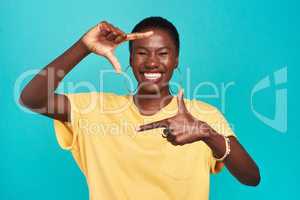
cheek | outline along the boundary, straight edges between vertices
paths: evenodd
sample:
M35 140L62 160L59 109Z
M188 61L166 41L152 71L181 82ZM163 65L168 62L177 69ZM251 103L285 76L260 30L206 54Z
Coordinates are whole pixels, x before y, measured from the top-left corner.
M161 62L162 62L167 65L169 66L173 66L172 67L176 65L176 63L177 57L176 57L172 54L169 55L163 58L161 58Z
M177 66L176 61L173 60L175 59L170 59L166 60L163 64L165 65L168 72L168 75L169 73L171 77L172 75L172 73L176 67Z
M133 59L132 60L132 64L136 66L141 64L145 62L145 58L144 58L140 56L137 55L132 57Z

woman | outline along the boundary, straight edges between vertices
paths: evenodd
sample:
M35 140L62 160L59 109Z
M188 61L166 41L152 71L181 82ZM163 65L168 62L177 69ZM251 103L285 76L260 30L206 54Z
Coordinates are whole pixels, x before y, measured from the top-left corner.
M179 38L177 30L172 23L161 17L149 17L137 24L131 34L127 34L107 22L102 22L90 30L68 50L44 68L24 89L20 98L21 103L32 110L54 119L55 129L58 141L62 148L70 150L78 165L86 177L89 188L90 199L208 199L210 172L218 173L224 164L229 170L241 183L254 186L258 185L260 178L258 167L239 142L223 117L217 109L200 101L184 99L182 89L176 98L172 96L169 89L169 81L178 64L179 46ZM110 93L95 92L71 94L56 94L55 90L66 74L70 71L84 58L92 52L105 57L111 62L117 73L121 73L121 67L114 54L115 48L124 41L130 41L130 65L138 82L138 88L134 95L122 96ZM53 80L54 87L48 87L48 82Z

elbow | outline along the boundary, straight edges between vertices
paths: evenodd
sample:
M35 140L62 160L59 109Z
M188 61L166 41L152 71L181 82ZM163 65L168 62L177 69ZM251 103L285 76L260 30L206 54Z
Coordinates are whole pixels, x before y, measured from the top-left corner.
M252 174L248 174L244 180L240 180L240 182L246 185L255 187L259 185L261 180L261 178L260 173L258 167Z
M44 104L43 101L37 99L32 97L32 95L29 95L23 90L18 100L20 105L27 108L32 110L34 111L35 109L43 107Z
M255 187L259 185L261 179L259 174L258 176L254 177L253 177L246 182L248 183L245 183L246 185Z
M19 100L18 101L21 106L25 107L29 107L29 102L27 98L26 100L26 95L24 93L24 89L19 97Z
M31 98L27 97L29 96L23 91L25 90L23 90L19 98L19 104L23 106L23 107L30 108L34 107L34 103Z

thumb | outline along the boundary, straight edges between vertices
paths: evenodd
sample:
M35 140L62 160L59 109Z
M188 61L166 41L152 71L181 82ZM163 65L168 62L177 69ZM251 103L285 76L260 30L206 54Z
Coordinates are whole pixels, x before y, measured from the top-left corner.
M122 69L121 71L121 66L118 60L115 55L114 55L112 51L108 51L104 56L106 57L113 66L117 73L121 73Z
M182 88L181 88L178 93L177 98L178 109L178 113L183 113L187 111L184 101L184 92Z

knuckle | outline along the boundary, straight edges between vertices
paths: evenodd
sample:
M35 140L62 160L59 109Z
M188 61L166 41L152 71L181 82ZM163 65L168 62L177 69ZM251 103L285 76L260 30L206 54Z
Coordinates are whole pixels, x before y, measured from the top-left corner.
M171 142L172 145L177 146L178 146L178 144L174 142Z
M102 25L107 24L107 21L104 20L100 22L99 25Z
M174 131L176 131L176 125L172 124L170 124L169 127L169 129L171 129L173 134L175 134Z
M165 125L169 127L169 125L170 127L172 123L171 119L166 119L165 121Z
M122 34L118 33L118 38L119 40L123 40L124 38Z
M113 28L111 24L107 23L104 24L107 29L111 31L113 30Z
M174 140L175 143L180 145L181 143L181 141L179 137L175 137Z
M167 140L172 143L173 143L173 139L169 136L168 135Z
M170 139L174 140L176 137L176 133L175 135L173 131L172 130L169 134Z
M113 30L112 29L111 34L112 36L116 36L118 34Z
M110 29L109 23L106 21L102 21L100 24L103 28L108 29Z
M170 124L171 124L172 120L172 118L168 118L167 120L166 118L166 122Z

